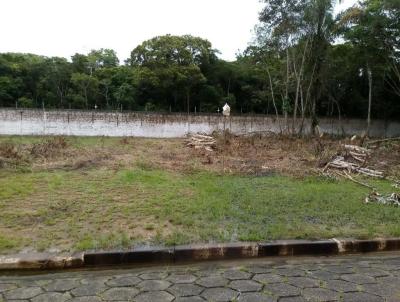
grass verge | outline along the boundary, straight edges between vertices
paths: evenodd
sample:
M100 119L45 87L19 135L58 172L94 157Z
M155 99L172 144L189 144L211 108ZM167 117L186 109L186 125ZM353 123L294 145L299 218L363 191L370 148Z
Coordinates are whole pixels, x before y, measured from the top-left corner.
M116 139L96 139L73 139L76 148L89 151L103 143L102 148L115 148L118 154L120 148L132 153L132 160L120 161L117 165L106 162L82 169L0 169L0 253L6 253L24 249L44 250L55 249L65 251L100 249L127 248L136 245L167 245L193 243L247 241L260 241L278 239L314 239L338 237L371 238L381 236L400 236L400 209L389 206L362 203L369 190L346 180L338 181L309 176L296 177L274 173L261 177L233 174L224 174L202 168L193 160L191 169L171 169L156 166L155 155L148 150L160 150L166 153L164 141L144 141L144 153L137 153L132 145L118 147ZM385 180L369 181L383 194L396 190ZM170 152L178 152L182 145L172 142Z

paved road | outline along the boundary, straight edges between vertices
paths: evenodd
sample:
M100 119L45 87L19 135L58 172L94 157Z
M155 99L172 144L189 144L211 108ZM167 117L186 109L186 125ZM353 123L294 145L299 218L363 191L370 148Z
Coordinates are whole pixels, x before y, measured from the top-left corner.
M10 275L8 276L0 275L0 301L55 301L59 302L70 301L76 302L93 301L123 301L152 302L165 301L186 302L209 301L273 301L286 302L309 301L357 301L361 302L380 301L400 301L400 254L386 254L367 256L359 256L335 258L310 258L249 260L232 262L211 263L169 267L155 267L135 269L68 272L23 276Z

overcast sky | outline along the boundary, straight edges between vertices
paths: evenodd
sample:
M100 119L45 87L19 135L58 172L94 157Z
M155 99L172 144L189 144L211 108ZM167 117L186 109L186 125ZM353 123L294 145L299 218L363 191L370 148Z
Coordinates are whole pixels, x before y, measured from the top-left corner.
M252 36L252 30L257 22L258 14L262 6L258 0L0 0L0 52L26 52L50 56L60 56L68 58L76 52L87 53L92 49L109 48L116 50L121 62L128 57L131 50L143 41L158 35L171 34L179 35L189 34L206 38L212 42L213 47L221 51L221 57L227 60L233 60L237 51L245 49ZM345 0L341 7L352 5L355 0Z

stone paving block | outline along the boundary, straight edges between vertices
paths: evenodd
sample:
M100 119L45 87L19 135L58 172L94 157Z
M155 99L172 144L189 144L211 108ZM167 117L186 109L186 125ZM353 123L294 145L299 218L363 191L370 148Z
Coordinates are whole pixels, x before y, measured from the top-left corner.
M356 268L356 272L357 274L366 275L372 277L384 277L392 275L387 271L382 270L378 269L370 268Z
M251 274L241 270L228 270L223 273L223 275L224 277L230 280L248 279L252 276Z
M395 268L399 268L400 266L400 260L396 258L397 259L387 259L383 261L383 263L391 266Z
M0 283L0 293L1 293L8 290L15 289L17 286L15 284L7 283Z
M381 263L383 264L371 264L371 266L369 267L382 270L387 271L389 272L398 270L398 267L394 266L390 264L385 264Z
M142 293L135 297L135 302L169 302L173 300L175 298L171 294L165 291L155 291L151 292L148 292Z
M144 281L143 281L137 285L141 290L142 291L162 291L166 289L171 286L171 283L169 281L163 280L146 280Z
M330 281L325 281L325 286L326 288L340 292L351 292L358 291L358 289L359 285L356 284L351 282L340 280L328 280Z
M267 273L271 273L272 269L272 267L271 266L255 265L251 265L253 266L248 266L244 268L244 270L250 273L257 274Z
M360 302L383 302L384 300L383 298L378 296L366 293L360 292L355 292L353 293L345 293L343 296L343 301Z
M35 286L44 287L51 283L53 281L51 280L38 280L36 281L35 282Z
M265 284L280 283L285 282L285 278L281 276L272 274L256 274L253 278L253 280L257 281L263 284Z
M86 278L86 277L81 279L81 284L86 285L96 285L103 286L113 277L109 276L101 276L103 277L98 277Z
M100 302L104 301L100 298L96 296L86 296L82 297L76 297L68 301L69 302Z
M330 272L342 275L343 274L354 274L355 272L353 267L349 267L345 266L336 265L334 266L327 266L323 269L325 270L329 272Z
M201 286L209 288L216 287L223 287L228 284L229 280L226 279L221 276L211 276L207 277L203 277L195 282Z
M103 285L95 283L96 284L86 284L76 288L71 291L72 295L76 297L85 296L95 296L107 290L107 287Z
M231 289L227 288L209 288L211 289L206 289L202 294L202 295L207 301L220 302L225 302L232 301L238 297L239 293Z
M299 296L294 296L296 297L284 297L280 299L279 298L279 302L306 302L306 301L303 297Z
M32 299L30 300L33 302L64 302L72 298L70 294L68 293L67 293L48 292L39 295Z
M318 280L306 277L289 277L288 279L288 283L294 286L301 288L306 288L319 287L321 282Z
M19 288L8 291L4 293L3 294L6 300L10 300L15 299L13 300L30 299L34 297L37 296L43 292L41 288L39 287L22 287L24 288Z
M168 277L168 273L162 272L152 272L150 273L146 273L139 275L140 278L144 280L153 280L164 279Z
M263 293L241 293L238 299L239 302L276 302L277 300L276 298L269 296Z
M341 276L341 279L358 284L362 285L363 284L375 283L377 282L375 278L369 276L358 274L347 274Z
M251 280L234 280L236 281L232 281L229 285L229 287L240 292L256 292L261 290L263 286L259 283L255 281Z
M139 290L135 288L127 287L116 287L107 290L100 295L104 300L109 301L131 301L139 292Z
M168 289L168 291L177 297L193 296L198 295L203 291L203 288L197 285L191 284L176 284L174 285Z
M397 296L400 301L400 284L383 284L385 285L377 284L369 284L362 286L362 291L365 292L383 297L393 297Z
M2 282L5 283L10 283L15 284L19 287L39 287L41 286L37 285L37 280L25 279L22 276L21 278L15 279L11 279L7 282Z
M325 271L320 270L318 271L314 271L309 273L307 276L313 278L326 281L331 280L338 280L340 279L340 275L331 272Z
M338 301L340 298L340 294L337 292L328 289L320 288L307 288L302 292L302 295L305 299L307 301L324 302L333 301Z
M193 296L191 297L179 297L175 300L173 301L176 302L202 302L206 301L201 297L197 296Z
M277 283L273 284L266 284L264 287L264 291L265 291L279 297L291 296L295 296L300 295L300 289L289 284L281 283Z
M275 266L270 260L265 262L261 260L242 260L233 264L223 263L194 264L174 267L134 268L124 270L124 274L119 270L73 271L35 275L19 276L0 276L0 299L9 302L15 299L33 302L47 301L74 302L122 301L153 302L163 301L170 302L232 301L265 301L283 302L310 301L338 301L342 302L373 301L400 302L400 269L383 270L371 264L383 265L379 261L386 258L385 254L373 257L367 258L363 256L346 258L346 261L335 258L319 258L313 259L279 260ZM270 267L273 273L254 273ZM300 270L304 275L296 276ZM282 275L275 274L278 270Z
M120 277L108 280L106 283L106 285L113 287L121 287L134 286L143 281L139 278L135 276L122 276Z
M297 265L296 268L300 270L302 270L308 272L320 270L322 268L317 264L305 264L307 265L301 264L303 265Z
M192 283L196 281L197 279L197 277L195 275L191 274L181 274L175 273L177 274L172 273L167 279L169 281L173 283L179 284L186 283Z
M305 271L299 269L293 268L285 268L283 269L278 269L274 271L274 273L282 276L289 277L296 277L305 276Z
M386 285L393 284L398 284L396 285L400 286L400 277L390 276L386 277L382 277L376 278L377 283L378 283Z
M57 292L63 292L68 291L80 286L80 283L78 279L62 279L58 280L55 280L51 282L44 286L43 287L46 291Z

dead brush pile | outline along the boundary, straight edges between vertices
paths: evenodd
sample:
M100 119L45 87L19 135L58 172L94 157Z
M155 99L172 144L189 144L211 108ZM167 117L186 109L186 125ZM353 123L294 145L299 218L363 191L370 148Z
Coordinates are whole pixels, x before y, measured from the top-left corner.
M215 152L206 152L201 149L193 151L199 156L203 158L202 162L206 164L214 163L213 170L249 175L263 176L275 173L294 176L302 176L311 174L318 164L318 159L315 155L315 148L311 139L304 139L292 136L281 135L270 132L260 132L243 135L236 135L229 132L229 131L212 133L216 143L214 148ZM330 155L333 151L329 148L334 144L328 138L325 148Z
M400 165L400 145L393 142L389 139L368 142L364 143L354 138L344 141L337 145L337 152L325 165L323 171L325 173L332 173L349 178L348 174L357 174L369 177L378 178L397 178L398 176ZM386 142L382 145L374 142Z
M46 158L50 158L59 155L68 147L68 143L65 137L59 136L55 137L53 137L32 145L31 150L30 148L30 153L33 157Z
M24 150L21 146L10 141L8 142L0 142L0 168L15 167L25 164L29 162L29 158Z
M45 160L52 158L56 158L64 154L69 146L67 140L63 137L52 137L36 143L17 143L11 140L9 141L0 142L0 168L18 168L31 166L35 165L38 161Z
M393 143L389 146L387 141L384 145L378 147L376 143L367 147L356 146L362 144L361 140L325 135L302 137L278 134L270 132L260 132L242 135L236 135L227 131L213 133L212 152L207 151L205 147L195 148L198 144L189 144L195 155L201 158L201 162L209 169L216 171L221 171L249 175L268 175L272 173L298 177L310 175L318 175L329 170L335 178L338 172L344 176L348 173L371 175L381 178L385 175L395 176L400 174L400 146Z

